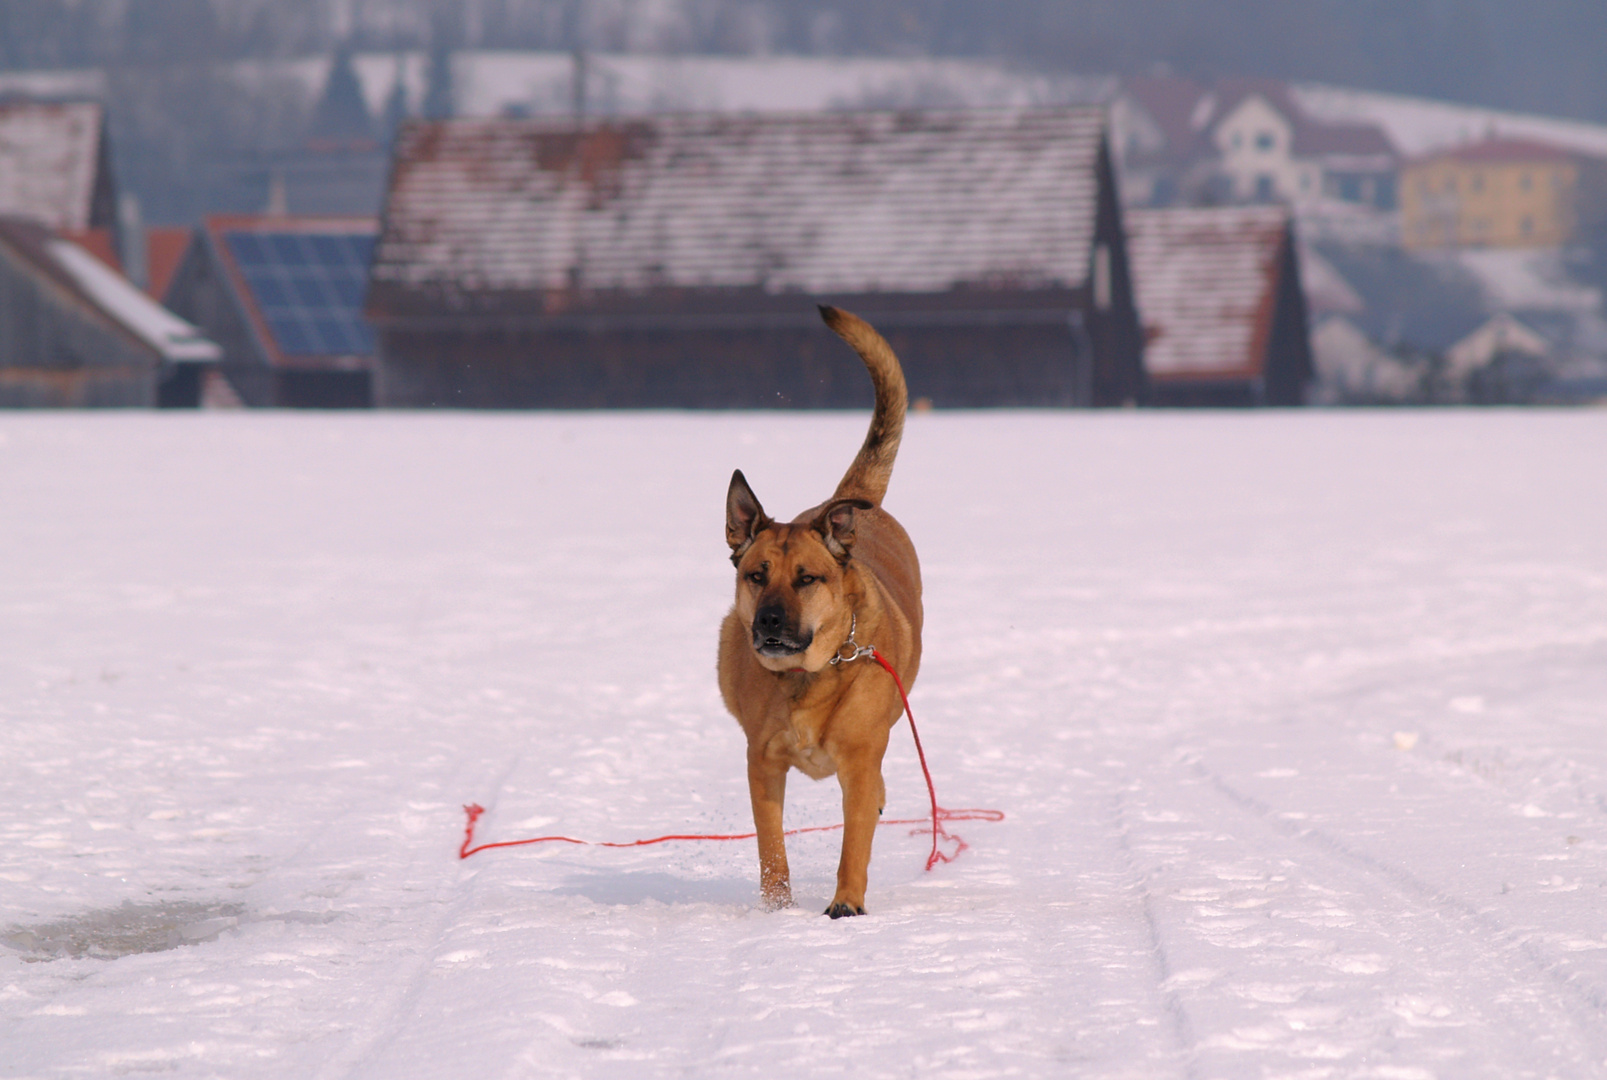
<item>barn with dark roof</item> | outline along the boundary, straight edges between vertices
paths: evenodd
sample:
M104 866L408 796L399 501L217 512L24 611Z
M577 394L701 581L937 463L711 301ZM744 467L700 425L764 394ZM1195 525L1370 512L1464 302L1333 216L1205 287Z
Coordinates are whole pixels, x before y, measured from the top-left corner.
M538 407L844 407L868 404L871 392L856 359L819 325L814 304L827 301L860 313L882 329L904 360L912 397L943 406L1117 405L1143 396L1141 347L1102 110L1061 108L951 112L892 112L743 116L690 114L579 125L539 120L462 120L411 125L400 138L366 307L379 339L377 400L397 406Z

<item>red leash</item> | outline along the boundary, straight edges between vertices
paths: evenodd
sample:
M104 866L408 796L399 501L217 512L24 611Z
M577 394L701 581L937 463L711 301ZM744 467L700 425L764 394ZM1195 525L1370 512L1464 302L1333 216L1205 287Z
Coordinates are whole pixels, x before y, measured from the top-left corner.
M927 872L940 862L951 862L968 847L961 837L944 829L942 823L946 821L1003 821L1005 814L1001 811L988 809L949 809L938 806L934 786L905 690L895 670L873 647L856 646L856 652L832 663L850 661L865 656L872 657L893 679L907 716L930 798L932 811L930 832L933 838L932 849L926 864ZM552 842L615 848L641 847L675 841L735 841L755 838L755 832L733 834L675 834L624 842L588 841L558 835L480 844L473 844L476 821L485 811L478 803L464 806L467 817L464 840L458 855L463 859L484 850ZM840 830L843 826L838 824L786 830L784 836ZM924 819L890 819L879 821L879 825L925 824ZM956 844L952 854L939 851L939 838ZM917 829L912 836L928 830Z

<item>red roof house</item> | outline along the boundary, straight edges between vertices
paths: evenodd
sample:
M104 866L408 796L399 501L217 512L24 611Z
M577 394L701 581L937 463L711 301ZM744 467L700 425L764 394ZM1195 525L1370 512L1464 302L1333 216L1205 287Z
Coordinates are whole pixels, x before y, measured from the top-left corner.
M1150 382L1150 401L1163 405L1300 405L1313 374L1305 306L1288 211L1276 206L1134 209L1127 218L1135 291L1145 338L1145 364Z

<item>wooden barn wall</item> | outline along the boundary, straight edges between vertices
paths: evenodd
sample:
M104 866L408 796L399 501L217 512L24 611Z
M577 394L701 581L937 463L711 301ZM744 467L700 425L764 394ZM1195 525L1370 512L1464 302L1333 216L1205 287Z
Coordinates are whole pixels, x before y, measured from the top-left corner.
M157 400L158 364L155 354L95 312L84 309L55 284L44 279L0 247L0 407L153 407Z
M1272 328L1269 338L1264 391L1265 405L1291 406L1304 404L1308 387L1316 375L1311 353L1306 305L1291 232L1287 232L1279 254L1279 270Z
M400 407L531 408L869 408L873 392L860 360L824 327L807 329L724 329L637 331L419 330L381 329L377 398L381 405ZM1060 406L1076 404L1079 386L1088 380L1078 372L1079 344L1068 323L1006 327L886 327L883 332L903 362L912 402L926 397L937 407Z

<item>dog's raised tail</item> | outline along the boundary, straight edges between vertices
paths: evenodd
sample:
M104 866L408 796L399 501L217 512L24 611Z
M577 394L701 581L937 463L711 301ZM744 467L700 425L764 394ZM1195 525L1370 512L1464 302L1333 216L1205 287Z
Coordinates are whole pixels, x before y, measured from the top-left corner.
M864 443L836 489L835 498L860 497L879 504L885 496L901 439L907 408L907 388L899 360L889 345L870 324L849 312L822 304L820 312L825 323L858 353L869 372L875 392L874 411Z

